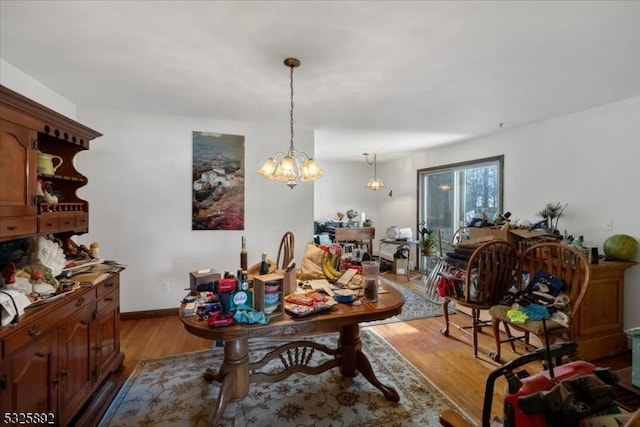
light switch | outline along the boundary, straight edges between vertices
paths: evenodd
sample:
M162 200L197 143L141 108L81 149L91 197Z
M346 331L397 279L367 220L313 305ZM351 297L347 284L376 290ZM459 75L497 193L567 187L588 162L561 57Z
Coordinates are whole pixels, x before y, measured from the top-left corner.
M613 230L613 219L609 217L603 219L603 230L605 231L612 232Z

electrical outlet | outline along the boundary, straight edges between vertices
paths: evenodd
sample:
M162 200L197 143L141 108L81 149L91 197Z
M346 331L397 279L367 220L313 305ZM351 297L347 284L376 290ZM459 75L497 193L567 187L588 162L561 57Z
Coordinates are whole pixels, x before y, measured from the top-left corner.
M168 281L163 281L161 285L161 288L162 292L167 293L169 292L170 288L170 282Z
M603 230L608 232L612 232L613 230L613 219L609 217L607 217L603 219Z

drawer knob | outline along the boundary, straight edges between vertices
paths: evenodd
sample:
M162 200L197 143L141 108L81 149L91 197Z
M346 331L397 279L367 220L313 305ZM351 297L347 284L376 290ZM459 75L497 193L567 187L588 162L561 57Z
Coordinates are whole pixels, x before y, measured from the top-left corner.
M82 306L82 305L84 302L84 297L81 297L77 298L75 305L78 307Z
M29 329L28 334L31 337L35 337L41 334L42 330L42 326L39 324L35 324Z

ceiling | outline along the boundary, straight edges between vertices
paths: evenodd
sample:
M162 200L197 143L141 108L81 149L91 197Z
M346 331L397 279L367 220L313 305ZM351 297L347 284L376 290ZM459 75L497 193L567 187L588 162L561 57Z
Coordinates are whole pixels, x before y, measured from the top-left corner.
M316 128L316 159L363 160L362 152L376 152L381 163L396 153L459 141L640 95L640 1L549 2L501 1L219 1L0 1L0 57L81 107L91 106L196 117L289 125L289 69L282 64L285 57L296 56L303 64L294 71L295 127Z

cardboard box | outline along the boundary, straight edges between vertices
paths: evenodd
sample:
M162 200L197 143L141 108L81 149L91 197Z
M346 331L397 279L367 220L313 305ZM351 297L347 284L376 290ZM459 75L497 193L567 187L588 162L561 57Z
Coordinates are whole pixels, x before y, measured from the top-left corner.
M265 295L277 293L278 297L277 301L278 305L271 313L265 313L267 320L282 316L284 312L285 282L284 275L279 273L271 273L269 274L253 276L254 308L259 311L265 311L265 306L272 305L265 302ZM277 290L274 292L267 292L266 287L268 286L278 286Z
M504 230L500 228L488 227L476 228L478 227L469 227L469 236L471 240L481 238L492 237L493 239L506 241L515 245L516 245L519 238L508 230Z
M477 228L475 227L469 227L469 235L470 239L493 239L506 241L512 244L519 249L525 249L520 247L520 244L523 240L538 239L546 240L548 238L552 238L550 234L545 231L534 230L530 231L526 229L505 229L490 227Z
M222 277L220 273L213 268L200 270L189 272L190 282L190 290L195 291L197 286L205 283L214 282L218 280Z
M394 258L393 267L394 274L399 275L405 275L407 274L408 264L408 259L398 258Z

